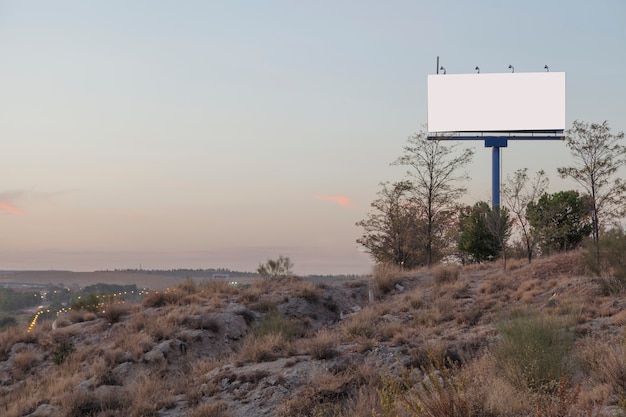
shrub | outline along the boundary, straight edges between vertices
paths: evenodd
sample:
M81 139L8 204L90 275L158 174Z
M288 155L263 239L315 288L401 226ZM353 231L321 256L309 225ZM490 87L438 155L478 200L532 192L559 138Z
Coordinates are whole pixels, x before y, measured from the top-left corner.
M272 278L285 277L293 275L292 269L294 265L291 261L289 257L284 257L281 254L277 260L268 259L268 261L264 264L260 264L257 270L258 274L265 278Z
M143 303L144 307L156 307L154 308L163 307L169 305L175 305L180 304L185 295L182 291L178 290L171 290L170 289L163 291L157 291L150 293L144 298Z
M498 366L509 382L519 389L537 392L554 392L558 387L558 383L561 378L567 375L567 368L568 352L573 343L573 334L568 327L566 318L541 315L535 312L514 312L509 319L500 323L498 327L501 338L495 349L494 355Z
M58 342L54 348L52 352L52 358L53 362L57 365L61 365L75 350L74 345L70 339L65 339Z

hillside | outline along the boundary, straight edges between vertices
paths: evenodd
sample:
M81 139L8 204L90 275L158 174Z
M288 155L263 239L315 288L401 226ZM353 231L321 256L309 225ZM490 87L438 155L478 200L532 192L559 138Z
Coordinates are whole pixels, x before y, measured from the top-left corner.
M152 294L139 305L113 304L95 314L76 310L53 321L38 323L29 334L24 328L12 328L0 334L0 413L4 416L229 416L233 417L266 416L618 416L626 409L626 350L623 327L626 322L626 301L619 295L610 295L606 282L588 276L583 267L581 253L575 252L535 260L531 265L513 261L506 272L498 263L462 267L448 266L402 273L381 269L371 278L319 284L296 278L257 281L237 288L220 281L184 281L174 290ZM375 299L370 302L369 291L374 291Z

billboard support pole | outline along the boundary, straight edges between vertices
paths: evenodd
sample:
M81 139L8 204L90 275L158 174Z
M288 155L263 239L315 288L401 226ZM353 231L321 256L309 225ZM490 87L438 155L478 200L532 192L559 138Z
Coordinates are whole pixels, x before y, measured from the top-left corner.
M493 146L492 149L492 209L495 211L500 205L500 146Z
M508 143L508 137L485 137L485 147L492 147L492 208L495 209L500 206L500 189L501 181L500 177L501 167L501 148L507 147Z

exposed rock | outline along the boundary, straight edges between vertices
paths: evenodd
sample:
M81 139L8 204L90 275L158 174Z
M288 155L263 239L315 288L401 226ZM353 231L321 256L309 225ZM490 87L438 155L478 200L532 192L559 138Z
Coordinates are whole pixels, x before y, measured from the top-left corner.
M58 406L54 406L49 404L40 404L34 412L25 416L26 417L59 417L62 415Z

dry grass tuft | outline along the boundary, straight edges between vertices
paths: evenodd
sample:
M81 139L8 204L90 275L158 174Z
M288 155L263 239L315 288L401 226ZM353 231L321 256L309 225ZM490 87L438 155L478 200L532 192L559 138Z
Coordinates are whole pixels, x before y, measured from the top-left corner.
M289 344L282 334L272 333L260 336L250 335L245 339L241 347L235 356L235 362L239 364L250 363L255 363L272 361L286 354Z
M458 265L439 265L434 268L433 275L434 283L437 285L452 283L456 282L459 278L461 273L461 267Z
M227 404L223 401L216 401L218 402L213 402L201 404L195 409L191 412L190 417L229 417L233 415L229 410Z
M337 338L335 334L329 330L323 329L316 334L314 338L306 340L306 345L304 349L310 354L313 359L320 360L325 360L330 359L338 355L336 348Z
M373 276L375 288L377 290L382 294L388 294L394 289L395 285L401 283L402 280L400 276L401 270L397 265L386 263L388 264L379 264L374 267Z

